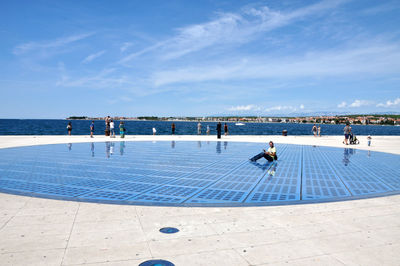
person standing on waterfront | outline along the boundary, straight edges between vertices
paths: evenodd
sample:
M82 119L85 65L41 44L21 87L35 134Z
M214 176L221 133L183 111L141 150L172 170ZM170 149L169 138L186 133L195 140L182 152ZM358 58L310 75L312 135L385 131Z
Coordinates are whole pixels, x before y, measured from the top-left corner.
M220 122L218 122L217 126L216 130L217 128L217 138L220 139L221 138L221 134L222 126Z
M206 130L207 135L210 135L210 128L208 124L207 127L207 132Z
M315 124L314 124L312 128L312 131L315 138L317 135L317 128Z
M70 135L71 137L72 126L71 122L68 122L67 129L69 137Z
M171 128L172 131L172 135L175 135L175 130L176 128L174 123L172 123Z
M199 122L197 126L197 134L200 135L201 135L201 123Z
M156 128L154 127L152 128L153 136L157 135L156 134Z
M228 130L228 126L226 122L224 125L224 134L226 137L229 133Z
M321 129L320 125L318 125L317 130L317 134L320 138L321 136Z
M349 122L346 122L346 125L343 130L344 130L344 136L345 138L343 142L346 145L348 145L348 140L350 136L351 132L351 128Z
M120 137L123 138L125 137L125 133L126 129L125 128L123 120L122 122L121 120L119 125L120 133Z
M94 121L92 121L90 127L90 137L93 138L94 130Z
M367 139L367 143L369 147L371 144L371 139L372 139L370 135L368 135Z
M105 136L109 136L110 134L110 116L107 116L105 120L106 129L105 130Z
M115 138L115 136L114 123L113 119L111 119L110 124L110 138Z

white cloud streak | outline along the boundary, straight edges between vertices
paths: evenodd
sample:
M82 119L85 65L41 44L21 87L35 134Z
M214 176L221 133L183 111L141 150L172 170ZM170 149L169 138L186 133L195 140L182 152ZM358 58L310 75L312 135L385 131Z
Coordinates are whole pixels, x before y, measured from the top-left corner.
M228 108L229 111L256 111L261 110L261 108L255 105L251 104L249 105L241 105Z
M105 53L105 50L101 50L103 51L100 51L96 53L88 55L82 62L84 64L88 63L101 56Z
M124 52L130 47L133 45L131 42L126 42L122 44L120 48L120 52Z
M258 9L254 8L247 9L242 12L237 14L231 13L221 13L215 20L200 24L192 25L178 29L176 35L166 40L129 55L120 61L126 62L136 57L146 53L151 52L157 49L160 53L161 59L167 60L179 58L187 54L199 51L212 46L226 44L238 44L250 42L260 34L280 28L309 16L323 14L326 10L331 10L343 3L348 1L344 0L333 0L329 1L322 1L316 4L285 13L271 10L267 7L263 7Z
M30 42L19 45L14 48L13 52L15 55L19 55L38 50L53 48L61 47L71 43L79 41L87 38L93 35L95 33L86 33L82 34L72 35L71 36L60 38L54 40L41 42Z
M202 66L181 68L177 69L155 72L152 77L155 86L160 86L168 84L194 82L201 82L215 80L230 80L253 79L279 78L324 77L348 76L364 74L375 76L382 74L390 74L399 73L400 69L400 45L383 44L379 45L374 44L370 46L356 47L349 49L334 50L326 52L319 52L309 53L303 56L299 56L282 58L260 57L256 58L234 59L211 63Z
M279 111L286 111L284 112L291 111L295 111L298 109L292 106L289 106L279 105L277 106L270 107L265 109L264 111L268 113L268 112Z

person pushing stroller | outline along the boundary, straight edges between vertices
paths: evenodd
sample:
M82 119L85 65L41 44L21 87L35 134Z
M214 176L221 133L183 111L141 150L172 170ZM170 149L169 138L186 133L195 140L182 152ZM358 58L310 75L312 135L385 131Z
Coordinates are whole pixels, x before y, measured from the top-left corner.
M270 162L277 160L276 149L273 142L271 140L269 143L269 147L267 151L264 148L263 152L260 153L251 158L250 161L254 162L263 157Z

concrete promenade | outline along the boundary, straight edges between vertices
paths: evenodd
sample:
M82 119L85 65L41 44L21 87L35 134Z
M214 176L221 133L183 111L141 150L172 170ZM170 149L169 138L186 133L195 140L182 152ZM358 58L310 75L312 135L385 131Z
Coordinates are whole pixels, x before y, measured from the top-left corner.
M359 265L400 265L400 195L339 202L295 205L254 207L218 208L158 207L113 205L52 200L5 194L0 194L0 265L137 265L144 261L152 259L162 259L170 261L176 265ZM342 136L325 136L318 138L311 136L223 136L221 141L266 142L270 140L280 143L345 147ZM92 139L86 136L0 136L0 148L45 144L86 142L95 141L120 141L119 137L112 139L102 136L96 136ZM356 136L362 141L360 145L347 147L400 154L400 136L373 136L371 148L366 145L366 136ZM215 136L178 136L127 136L124 141L141 141L146 140L175 141L217 141ZM180 232L173 234L161 234L158 229L169 226L178 228Z

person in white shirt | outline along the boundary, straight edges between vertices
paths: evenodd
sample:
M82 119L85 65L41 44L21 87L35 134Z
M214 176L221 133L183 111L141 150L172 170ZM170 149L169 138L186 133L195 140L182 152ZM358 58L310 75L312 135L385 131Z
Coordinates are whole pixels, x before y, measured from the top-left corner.
M156 135L156 128L154 127L152 128L153 134L154 135Z
M115 138L114 122L112 119L111 119L110 124L110 136L111 138Z
M276 149L273 142L271 140L269 143L269 147L267 151L264 148L263 152L260 153L251 158L250 161L254 162L263 157L270 162L271 162L278 159L276 153Z

